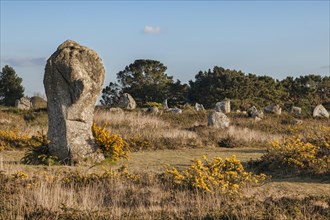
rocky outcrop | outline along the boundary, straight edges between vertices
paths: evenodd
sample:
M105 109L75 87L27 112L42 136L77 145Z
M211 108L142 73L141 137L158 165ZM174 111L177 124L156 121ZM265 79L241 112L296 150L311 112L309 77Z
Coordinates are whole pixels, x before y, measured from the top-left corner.
M105 72L103 64L96 52L73 41L68 40L61 44L48 60L45 68L44 85L48 102L48 116L49 122L48 133L48 137L50 141L49 148L51 154L58 157L61 161L67 161L73 164L83 162L89 159L96 161L103 159L102 155L95 153L96 147L94 143L91 128L93 122L94 108L102 87Z
M205 110L203 105L198 103L196 103L195 106L195 110L198 111L204 111Z
M208 116L208 126L216 128L222 128L220 129L228 128L230 123L229 119L224 113L215 111L212 111Z
M131 110L135 109L137 105L136 104L135 100L134 99L131 95L127 93L123 93L120 97L118 104L119 107L129 110Z
M272 113L277 115L281 115L282 110L279 105L270 105L266 107L265 106L264 111L267 113Z
M15 106L15 107L21 110L29 110L33 107L32 106L30 99L26 97L23 97L21 98L17 100L16 99Z
M329 113L322 104L319 105L314 108L313 114L313 117L329 118Z
M230 100L224 99L226 100L220 101L222 102L217 102L215 106L215 110L218 112L221 112L227 114L225 113L230 113L231 111L230 104Z

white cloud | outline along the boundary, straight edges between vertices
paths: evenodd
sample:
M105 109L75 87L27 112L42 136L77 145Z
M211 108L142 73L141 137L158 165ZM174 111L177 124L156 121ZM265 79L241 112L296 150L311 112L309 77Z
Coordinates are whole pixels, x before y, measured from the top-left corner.
M149 26L145 26L144 29L144 33L151 34L157 34L161 32L161 31L160 27L156 26L157 27Z
M46 62L47 59L43 57L34 58L32 57L1 57L1 59L2 63L9 64L7 65L18 67L24 67L39 66L43 66L47 63Z

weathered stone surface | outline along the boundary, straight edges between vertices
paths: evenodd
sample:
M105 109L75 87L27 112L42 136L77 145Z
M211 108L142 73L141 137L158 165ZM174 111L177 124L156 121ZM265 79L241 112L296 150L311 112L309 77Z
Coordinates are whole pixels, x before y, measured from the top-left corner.
M162 106L165 111L169 109L167 101L167 99L166 99L162 102Z
M279 105L270 105L266 107L265 106L264 111L267 113L273 113L277 115L281 115L281 112L282 110Z
M298 115L300 115L302 111L303 110L299 107L293 106L292 105L291 114Z
M38 96L33 96L32 98L31 96L30 102L31 100L32 108L35 109L43 109L47 108L47 101L42 98Z
M21 110L30 110L32 106L30 99L26 97L23 97L21 98L17 100L16 99L15 106L15 107Z
M313 115L313 117L320 117L329 118L329 113L322 104L319 105L314 108Z
M195 110L198 111L204 111L205 110L203 105L198 103L196 103L195 106Z
M68 161L73 164L85 161L87 158L96 161L103 159L102 155L95 153L96 147L94 143L91 128L93 122L94 108L102 87L105 72L102 61L94 50L92 50L73 41L68 40L61 44L48 60L45 68L44 83L48 104L48 117L49 121L48 136L50 142L49 149L52 155L56 156L61 160Z
M215 110L218 112L221 112L227 114L225 113L230 113L231 111L230 104L230 100L224 99L226 100L220 101L222 102L217 102L215 106Z
M127 93L123 93L120 98L119 101L118 106L125 109L132 110L136 108L136 103L134 99L131 95Z
M229 127L230 120L229 119L224 113L216 111L212 111L208 116L208 126L216 128L221 128L221 129Z
M258 118L262 119L264 115L262 111L261 110L259 111L255 106L251 106L253 107L250 107L247 111L248 116L254 118L258 117Z

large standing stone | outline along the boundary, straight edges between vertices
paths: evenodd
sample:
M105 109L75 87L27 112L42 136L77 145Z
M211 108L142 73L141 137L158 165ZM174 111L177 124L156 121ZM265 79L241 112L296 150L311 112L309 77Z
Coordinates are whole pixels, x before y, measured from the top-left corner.
M48 117L49 121L48 136L50 142L49 149L51 154L58 157L60 160L67 161L71 163L79 163L83 161L87 158L91 158L96 161L103 158L100 154L95 153L96 147L94 143L91 128L93 121L94 109L97 98L100 93L104 79L105 70L102 62L96 52L73 41L68 40L61 44L48 60L45 68L44 83L46 94L48 101Z
M329 113L322 104L319 105L314 108L313 115L313 117L322 117L329 118Z
M120 98L118 103L119 107L130 110L132 110L136 108L136 103L134 99L131 95L127 93L123 93Z
M212 111L208 116L208 126L214 127L217 128L225 128L229 127L229 123L230 123L229 119L224 113L215 111Z
M224 114L229 113L231 112L230 104L230 100L226 99L220 102L217 102L215 106L215 110L219 112L226 113Z
M21 98L17 100L16 99L15 106L15 107L21 110L30 110L32 106L30 99L26 97L23 97Z

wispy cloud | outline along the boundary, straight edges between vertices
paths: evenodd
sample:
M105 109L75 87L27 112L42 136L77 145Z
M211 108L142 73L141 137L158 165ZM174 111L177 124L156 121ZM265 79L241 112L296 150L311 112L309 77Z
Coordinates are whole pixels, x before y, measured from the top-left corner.
M155 27L153 26L148 26L148 25L144 27L144 33L151 34L159 34L161 31L160 27L156 26Z
M324 65L326 66L321 66L320 69L330 69L330 65Z
M46 58L44 57L39 57L35 58L31 57L1 57L1 59L2 63L17 67L25 67L40 66L44 66L46 63Z

